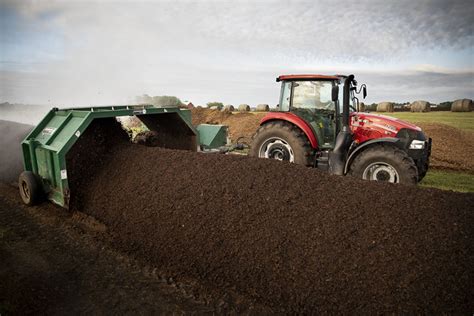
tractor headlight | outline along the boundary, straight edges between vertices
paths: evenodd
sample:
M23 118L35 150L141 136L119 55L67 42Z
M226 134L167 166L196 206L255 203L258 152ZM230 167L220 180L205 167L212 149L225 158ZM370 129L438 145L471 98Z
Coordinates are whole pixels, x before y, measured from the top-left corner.
M413 140L410 145L409 148L410 149L424 149L425 145L425 141L419 140Z

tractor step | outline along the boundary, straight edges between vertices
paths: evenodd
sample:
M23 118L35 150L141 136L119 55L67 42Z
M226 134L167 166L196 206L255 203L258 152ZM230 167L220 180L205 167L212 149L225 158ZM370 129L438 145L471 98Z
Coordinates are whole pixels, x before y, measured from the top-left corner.
M322 151L324 152L320 152L319 156L316 158L315 163L315 167L322 170L327 171L329 167L329 151Z

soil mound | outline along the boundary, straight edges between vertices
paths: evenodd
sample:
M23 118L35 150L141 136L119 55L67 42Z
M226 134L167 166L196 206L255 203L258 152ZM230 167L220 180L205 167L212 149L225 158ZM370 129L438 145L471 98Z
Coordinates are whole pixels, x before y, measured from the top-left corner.
M432 154L430 158L430 168L451 170L467 172L473 174L474 174L474 132L463 130L443 124L432 124L420 123L419 125L427 135L433 139Z
M167 150L120 142L113 146L93 142L95 137L83 137L78 142L89 151L96 146L107 146L109 152L100 157L100 167L95 167L97 159L87 160L87 153L71 173L70 182L81 180L80 185L71 186L71 195L81 197L72 200L72 206L104 222L114 236L117 248L163 269L177 278L195 278L211 289L236 292L272 308L274 312L295 313L369 313L425 313L456 312L471 313L474 308L472 285L474 281L473 262L474 195L360 181L356 179L332 176L301 166L260 159ZM73 161L81 152L70 157Z
M229 136L234 143L240 138L242 138L244 142L250 143L252 137L258 128L260 120L266 113L255 113L247 112L233 113L226 111L221 111L205 109L192 109L192 117L193 125L206 124L221 124L229 126Z
M71 195L70 205L74 204L78 210L83 206L82 188L87 187L90 182L109 160L113 158L113 149L122 143L126 145L130 143L128 135L122 127L120 123L113 118L94 119L85 132L66 155L66 163L68 172L70 192L76 192Z
M232 113L228 111L224 111L214 110L202 108L196 108L191 110L193 123L194 125L203 124L219 124L230 116L232 115Z

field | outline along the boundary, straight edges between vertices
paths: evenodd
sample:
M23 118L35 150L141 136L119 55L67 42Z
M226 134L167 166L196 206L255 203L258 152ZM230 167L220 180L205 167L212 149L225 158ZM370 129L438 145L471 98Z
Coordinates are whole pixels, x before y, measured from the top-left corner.
M432 187L441 189L446 190L450 190L462 192L474 192L474 176L469 173L462 173L450 171L430 170L422 181L420 186L427 187Z
M451 126L457 128L474 132L474 112L460 112L440 111L438 112L417 113L405 112L383 113L384 114L402 119L408 121L415 123L420 123L424 124L435 123L443 124Z

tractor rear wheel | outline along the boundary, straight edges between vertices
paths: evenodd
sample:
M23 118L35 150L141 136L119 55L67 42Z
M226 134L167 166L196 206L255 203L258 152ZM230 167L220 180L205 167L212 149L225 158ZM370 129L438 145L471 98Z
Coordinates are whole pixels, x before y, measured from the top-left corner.
M412 158L408 156L406 152L393 146L382 145L378 145L366 149L356 156L350 167L349 174L355 177L364 179L384 182L399 183L413 185L418 182L418 170Z
M20 175L18 184L21 198L26 205L34 205L39 202L42 196L42 190L40 182L35 174L30 171L23 171Z
M279 121L273 121L259 127L259 128L253 137L249 155L254 157L274 159L282 161L286 161L307 166L313 166L313 150L305 134L298 128L290 123Z

